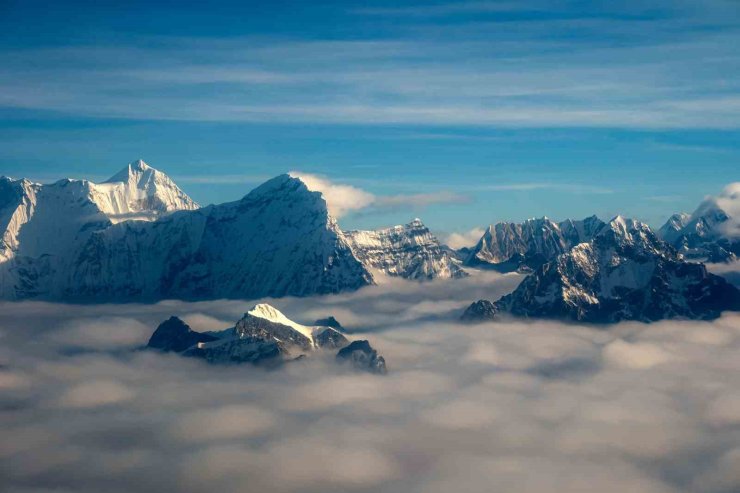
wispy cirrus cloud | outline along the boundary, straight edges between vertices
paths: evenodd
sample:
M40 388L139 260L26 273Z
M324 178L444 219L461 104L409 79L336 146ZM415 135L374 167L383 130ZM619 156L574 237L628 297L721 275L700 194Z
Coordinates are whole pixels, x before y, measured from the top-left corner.
M485 12L513 12L522 10L523 4L514 2L472 1L462 1L456 3L420 4L409 7L370 7L353 9L351 12L355 14L377 16L442 16L458 14L487 13Z
M526 183L515 183L501 184L483 185L475 189L490 191L503 191L522 192L540 190L552 190L583 194L611 194L615 192L611 188L583 184L548 182L528 182Z
M435 204L460 204L467 203L471 201L469 197L463 194L443 190L438 192L413 194L377 196L374 205L381 208L399 208L403 207L422 208Z
M241 184L246 183L248 184L261 183L273 177L271 175L263 174L220 174L206 175L194 174L192 175L173 175L173 179L178 183L199 184Z
M564 4L553 7L555 14L436 23L419 20L412 15L385 35L358 39L187 38L127 39L124 43L7 50L0 52L0 107L51 111L91 118L353 125L475 126L516 128L581 127L644 129L740 129L739 79L738 32L724 2L714 1L702 10L683 3L662 8L590 8L580 13ZM543 10L541 2L448 2L377 10L397 14L421 12L442 16L458 12L502 11L537 12ZM636 9L642 18L627 15Z

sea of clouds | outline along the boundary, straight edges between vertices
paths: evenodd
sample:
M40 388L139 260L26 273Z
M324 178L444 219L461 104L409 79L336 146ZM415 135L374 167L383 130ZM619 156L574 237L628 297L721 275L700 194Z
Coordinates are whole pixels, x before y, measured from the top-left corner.
M461 280L420 284L398 281L348 294L315 298L267 300L301 323L333 314L353 332L352 338L367 338L388 361L388 376L353 373L334 364L332 354L321 354L272 372L248 366L212 367L200 361L134 349L145 343L158 323L171 315L181 316L197 330L219 330L231 326L255 302L239 301L78 306L33 302L0 304L0 490L10 492L313 492L597 492L604 493L731 492L740 490L740 314L728 314L713 322L624 323L606 328L541 321L506 321L470 326L455 321L464 307L476 298L495 298L513 289L521 277L488 273Z

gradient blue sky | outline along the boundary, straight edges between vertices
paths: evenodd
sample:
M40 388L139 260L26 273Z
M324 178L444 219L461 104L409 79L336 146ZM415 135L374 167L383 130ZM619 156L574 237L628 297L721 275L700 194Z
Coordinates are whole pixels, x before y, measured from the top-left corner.
M194 2L44 2L0 1L0 173L48 182L63 177L105 179L131 160L141 158L172 176L192 197L204 204L237 199L268 177L294 169L381 195L407 198L341 217L343 227L377 227L421 217L436 231L462 231L492 222L547 215L556 219L622 213L658 224L674 211L692 210L705 194L716 194L726 183L740 179L740 1L610 1L310 2L306 1L222 2L194 7ZM442 192L439 203L414 198Z

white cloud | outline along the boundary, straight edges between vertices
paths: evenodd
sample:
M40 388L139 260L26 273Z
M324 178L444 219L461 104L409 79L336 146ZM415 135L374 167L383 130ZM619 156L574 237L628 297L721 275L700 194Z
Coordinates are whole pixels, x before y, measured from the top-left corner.
M376 196L373 205L379 208L397 208L404 207L423 208L431 205L445 203L466 203L470 201L469 197L462 194L446 191L441 191L433 193L412 194L404 195Z
M475 401L457 400L450 403L443 404L424 413L422 418L434 425L442 428L455 430L468 429L477 430L495 423L496 417L495 408L487 406Z
M100 317L107 333L111 320L153 328L170 315L187 315L197 331L236 320L256 300L74 306L35 302L0 304L2 381L7 383L0 392L4 440L0 441L0 465L9 491L53 485L56 490L77 492L178 491L185 493L272 491L281 493L338 491L431 492L455 489L474 492L613 491L723 493L740 489L737 463L740 381L738 314L728 314L715 321L667 321L650 324L624 323L603 328L549 321L503 320L480 325L461 325L456 318L473 299L494 298L511 290L523 276L483 272L470 278L429 283L396 282L332 296L267 300L300 322L333 313L353 328L352 338L367 338L387 359L389 374L385 377L347 372L335 366L333 353L321 354L271 372L247 366L210 366L194 359L130 350L129 341L106 342L103 350L68 352L70 331Z
M692 215L692 219L705 215L709 213L711 215L714 210L719 208L730 218L716 226L716 232L717 232L731 239L740 239L740 182L733 182L725 186L718 196L707 196L699 205Z
M708 422L715 426L734 426L740 424L740 395L734 394L722 394L708 404L706 411Z
M722 225L723 234L731 238L736 239L740 238L740 182L735 182L727 185L722 191L716 200L720 208L726 212L730 219Z
M290 175L301 179L310 190L321 192L326 202L330 214L336 218L343 216L350 212L369 209L424 208L434 204L445 203L463 203L469 200L466 196L452 192L444 191L433 193L398 195L376 195L356 187L348 185L337 184L324 177L291 170Z
M481 238L485 231L483 228L474 228L466 232L458 233L452 233L448 235L443 239L443 243L454 249L474 246Z
M336 184L325 178L316 175L292 171L290 175L301 179L310 190L321 192L327 204L329 211L335 218L339 218L349 212L366 208L373 204L376 199L374 195L359 188L347 185Z
M616 340L605 347L604 354L604 358L611 364L633 369L647 369L666 362L672 359L671 355L666 351L657 345L648 343L631 343L620 340Z
M737 33L717 1L702 11L677 8L661 17L634 22L596 9L592 16L579 11L566 13L567 19L522 20L503 23L471 22L429 26L402 23L387 38L397 40L283 40L247 38L165 38L145 49L134 38L118 46L68 46L63 48L10 50L0 53L4 74L0 102L7 107L58 111L88 117L198 121L305 122L382 125L394 124L436 126L662 128L739 128L740 106L737 93L735 52ZM455 13L511 9L507 4L482 2L380 9L389 13ZM215 84L218 89L193 99L194 91ZM524 5L517 8L551 11L551 6ZM717 29L707 30L701 22L709 22ZM192 180L208 182L209 178L194 176ZM592 43L595 38L613 42ZM582 34L573 38L574 27Z
M71 388L61 396L58 403L60 407L67 408L91 408L119 403L129 400L134 396L134 392L124 385L119 382L108 380L95 380L90 382L81 383Z
M50 337L60 345L70 348L95 349L99 350L114 349L124 347L135 347L145 345L151 335L150 328L132 319L121 317L96 317L88 320L76 319L72 325L64 325L58 330L51 333Z
M191 442L226 440L241 438L266 433L275 425L275 417L267 411L252 405L226 405L207 409L194 411L186 414L176 420L171 429L174 436L184 441Z

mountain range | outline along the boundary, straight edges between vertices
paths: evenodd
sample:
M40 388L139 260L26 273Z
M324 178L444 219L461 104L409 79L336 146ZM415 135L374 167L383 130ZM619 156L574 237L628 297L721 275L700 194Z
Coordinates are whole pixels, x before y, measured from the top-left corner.
M592 216L582 220L566 220L557 224L546 217L538 219L530 219L520 224L507 222L502 222L488 226L481 238L473 248L466 250L463 262L465 266L489 268L503 272L520 271L529 272L580 243L590 241L604 224L598 217Z
M686 258L710 262L728 262L735 261L740 255L740 227L736 221L740 211L740 183L734 183L725 188L718 197L707 197L692 214L680 213L672 215L668 220L658 231L659 236L674 247Z
M361 262L375 272L381 272L386 275L417 280L431 280L439 278L464 278L467 274L441 245L437 239L421 221L417 218L407 224L374 231L346 231L345 235L353 252Z
M46 185L0 177L0 226L3 232L0 248L0 298L95 302L152 301L171 298L191 300L222 298L245 299L339 293L382 282L388 276L420 281L460 278L480 269L529 274L513 293L469 312L466 319L489 318L504 312L519 316L568 318L605 323L625 319L650 321L662 318L713 318L726 309L737 309L735 288L707 272L701 261L733 261L740 250L736 216L740 185L730 185L718 198L707 198L693 214L675 214L656 234L645 224L618 216L607 223L594 216L579 220L553 221L546 217L515 223L504 222L489 226L474 247L455 251L443 245L418 218L404 225L370 231L343 231L329 213L322 193L310 189L299 176L278 175L234 202L200 207L168 177L140 160L130 164L103 183L67 179Z
M513 315L534 318L556 318L598 323L611 323L623 320L654 321L667 318L704 319L718 318L723 310L740 310L740 291L721 277L708 273L704 264L685 261L675 249L658 238L646 224L618 216L602 227L590 241L581 243L539 267L510 294L504 296L493 304L493 312L477 318L496 318L498 312L507 312ZM468 318L481 312L480 308L471 307L466 313Z
M335 293L377 283L385 275L419 280L465 276L432 234L418 219L407 225L376 231L341 231L319 192L310 191L300 178L281 175L266 182L238 201L200 208L165 175L141 161L135 161L101 185L82 180L63 180L47 186L8 178L0 179L0 217L4 230L0 256L0 297L4 299L41 299L94 302L111 301L149 301L167 298L191 299L280 297Z

